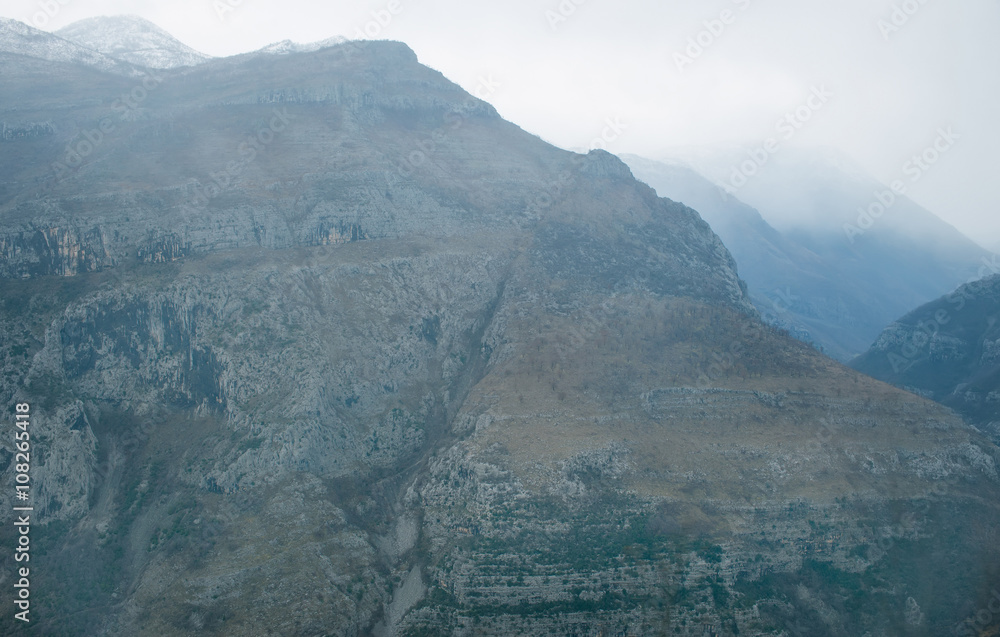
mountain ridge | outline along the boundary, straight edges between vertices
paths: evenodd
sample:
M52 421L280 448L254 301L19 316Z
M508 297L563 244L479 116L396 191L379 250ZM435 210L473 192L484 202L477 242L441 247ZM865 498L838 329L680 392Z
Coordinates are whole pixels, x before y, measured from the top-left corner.
M166 69L199 64L211 58L185 45L154 23L135 15L116 15L83 19L61 28L54 33L58 36L119 60L147 68Z
M1000 274L995 274L959 287L953 292L911 311L887 327L868 350L850 363L852 367L879 379L932 399L956 410L970 422L988 431L998 440L1000 417L1000 351L997 346L1000 334Z
M141 71L129 64L44 31L40 30L14 19L0 17L0 52L52 61L87 65L98 70L128 77L141 76Z
M832 218L821 227L799 222L780 230L765 219L775 211L751 206L742 200L745 189L733 195L687 164L669 165L629 155L628 160L642 179L659 188L661 194L689 203L700 210L737 258L742 275L749 281L757 307L775 323L816 344L843 362L864 351L887 324L919 304L946 293L982 273L982 262L989 254L952 228L949 236L942 221L923 234L908 227L901 230L884 215L862 235L847 237L840 226L856 213L849 201L862 201L879 187L857 167L841 161L832 164L822 155L810 171L823 176L805 180L805 185L788 185L790 172L778 165L766 165L762 170L777 169L767 184L774 189L795 188L801 192L789 198L822 200ZM892 214L934 215L900 197ZM759 198L765 205L781 197ZM830 184L843 183L843 193Z
M856 373L760 321L728 249L694 209L659 196L603 150L581 155L554 148L514 125L395 43L352 43L351 48L221 60L161 73L161 81L59 182L43 181L53 164L98 124L137 81L53 61L33 64L0 95L0 119L9 120L26 101L54 133L6 140L0 166L0 394L3 404L31 403L33 443L43 456L32 466L33 541L46 548L32 555L34 631L75 635L416 635L689 634L694 626L718 634L941 634L983 606L999 564L997 543L983 542L1000 518L1000 450L942 406ZM2 438L0 464L8 481L16 471L9 439ZM16 527L0 523L0 544L14 540ZM5 613L0 633L24 634ZM0 492L10 512L12 488Z

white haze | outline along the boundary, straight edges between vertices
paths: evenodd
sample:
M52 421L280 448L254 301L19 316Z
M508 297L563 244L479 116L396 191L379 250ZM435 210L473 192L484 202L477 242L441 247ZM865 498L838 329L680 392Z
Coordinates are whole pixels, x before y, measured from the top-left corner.
M785 0L719 0L695 3L672 0L511 0L501 3L472 3L453 0L385 0L366 2L280 0L6 0L0 13L52 31L84 17L131 12L149 19L200 51L219 56L249 51L286 38L305 43L338 35L353 38L368 25L370 36L407 42L423 61L471 91L487 82L497 87L487 98L505 117L562 148L587 149L616 119L627 127L607 149L657 158L675 155L679 148L712 144L759 144L776 135L775 122L804 103L813 87L823 87L834 96L782 145L813 145L837 147L886 184L900 178L908 160L934 142L938 129L950 126L961 138L906 194L988 248L1000 246L1000 192L994 187L1000 129L995 113L1000 90L1000 39L994 37L1000 23L1000 1L968 0L958 3L912 0L842 0L834 4ZM711 21L729 10L732 24L681 72L673 58ZM906 3L919 8L887 42L877 23ZM569 17L553 27L545 12L558 14L561 3ZM44 21L35 18L46 4L54 15ZM385 26L372 21L381 12Z

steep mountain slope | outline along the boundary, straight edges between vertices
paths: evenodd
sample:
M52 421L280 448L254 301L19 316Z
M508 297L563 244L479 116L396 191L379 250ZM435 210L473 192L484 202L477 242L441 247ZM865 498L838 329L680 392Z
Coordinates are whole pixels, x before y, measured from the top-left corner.
M151 22L135 15L118 15L90 18L77 21L55 32L58 36L116 59L140 66L156 69L166 69L200 64L210 58L180 42Z
M131 65L114 58L49 33L34 28L17 20L0 17L0 53L4 53L51 61L84 65L115 74L127 76L137 76L141 73ZM13 69L7 65L3 65L5 74Z
M858 222L859 208L868 208L889 190L844 159L788 148L771 157L764 167L733 194L721 192L717 183L728 185L734 167L747 158L736 151L723 151L691 158L700 171L716 180L710 184L683 164L671 164L632 157L626 159L637 175L662 194L697 208L732 251L761 312L775 316L776 323L821 346L832 356L845 361L864 351L887 324L914 307L931 300L984 273L995 272L998 267L987 252L930 213L901 195L884 213L870 224Z
M855 324L861 322L884 326L879 316L870 316L874 298L859 299L859 288L845 281L832 278L829 274L833 268L820 257L785 237L766 222L757 211L726 192L691 168L681 164L670 164L627 154L624 159L639 179L653 186L659 194L695 208L719 236L737 261L741 277L746 280L752 299L766 321L788 331L801 340L815 344L832 357L847 359L871 342Z
M1000 421L1000 299L1000 276L995 275L963 286L948 295L914 310L888 327L868 351L851 362L851 366L870 375L943 403L961 413L978 426L989 428L994 437L1000 433L996 426Z
M617 159L599 150L584 156L556 149L510 124L394 42L347 44L315 51L222 60L170 71L120 118L113 101L135 83L108 74L95 89L80 79L62 97L44 87L74 70L39 60L0 97L5 122L30 103L32 117L52 123L52 133L4 141L0 202L0 400L31 403L36 463L32 465L34 631L87 635L420 635L685 634L939 635L983 607L998 576L999 449L940 406L850 371L760 322L727 250L693 209L656 196ZM5 436L3 510L11 511L15 462ZM83 158L79 143L106 117L113 123ZM2 634L26 634L4 614ZM6 547L17 531L4 522L0 540ZM15 562L4 552L0 572L10 573ZM67 144L82 156L70 167Z

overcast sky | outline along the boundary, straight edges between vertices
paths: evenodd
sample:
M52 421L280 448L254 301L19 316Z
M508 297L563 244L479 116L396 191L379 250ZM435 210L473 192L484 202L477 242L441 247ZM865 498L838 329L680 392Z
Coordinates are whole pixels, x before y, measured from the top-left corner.
M1000 250L1000 190L995 187L1000 141L997 100L1000 95L1000 2L996 0L841 0L834 2L791 0L615 0L511 0L477 3L454 0L383 0L319 3L314 0L3 0L0 14L52 31L84 17L130 13L148 18L201 52L221 56L243 52L285 39L306 43L335 36L401 40L413 48L422 61L471 91L485 81L496 87L487 99L509 120L559 146L579 150L588 148L612 119L624 125L624 133L607 149L657 158L674 154L678 148L725 143L760 143L776 134L776 121L803 105L815 87L833 96L796 131L792 142L839 147L885 183L902 178L906 161L936 141L938 129L950 127L960 138L907 194L987 247ZM704 45L689 50L689 38Z

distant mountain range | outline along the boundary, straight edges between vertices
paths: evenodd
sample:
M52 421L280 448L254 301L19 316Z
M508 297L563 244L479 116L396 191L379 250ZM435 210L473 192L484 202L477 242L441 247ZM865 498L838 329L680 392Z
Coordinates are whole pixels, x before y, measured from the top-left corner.
M123 15L107 17L96 17L78 21L54 32L60 37L118 60L153 69L166 69L199 64L211 58L185 45L154 24L137 16Z
M904 196L894 196L888 210L864 228L858 226L859 209L868 209L890 190L840 156L786 148L735 191L727 180L742 156L736 151L704 152L689 163L684 161L658 162L635 156L624 156L637 177L650 184L662 195L697 208L731 250L756 306L767 319L844 362L866 350L885 326L911 309L982 275L991 254L950 226Z
M12 56L21 56L30 60L40 60L83 65L102 71L119 75L132 76L139 75L140 71L132 65L115 58L49 33L32 27L16 20L0 17L0 53ZM16 71L16 60L12 59L5 66L4 72Z
M0 52L35 59L80 64L105 72L128 76L141 76L144 69L165 70L199 65L214 58L190 48L150 21L135 15L119 15L89 18L75 22L52 33L40 30L15 20L0 17ZM346 41L339 36L312 43L297 43L287 40L274 43L255 51L230 58L239 59L263 55L282 55L312 52L342 44Z

